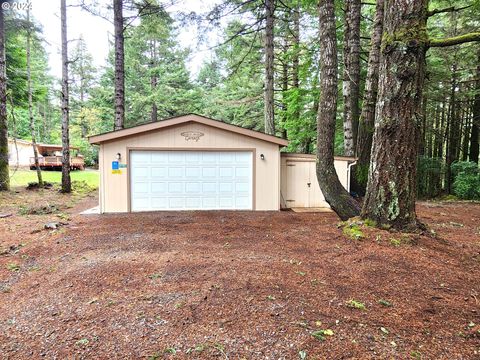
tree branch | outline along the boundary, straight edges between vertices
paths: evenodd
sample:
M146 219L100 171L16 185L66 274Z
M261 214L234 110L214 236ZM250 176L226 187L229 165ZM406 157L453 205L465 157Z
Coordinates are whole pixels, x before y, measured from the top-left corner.
M462 7L458 8L455 8L455 6L447 7L449 8L439 9L435 9L428 11L427 12L427 18L433 16L437 14L448 12L455 12L463 10L468 8L472 6L473 5L470 5Z
M465 43L469 42L480 41L480 32L472 32L474 33L470 33L443 39L430 39L428 43L429 48L430 47L444 47L456 45Z

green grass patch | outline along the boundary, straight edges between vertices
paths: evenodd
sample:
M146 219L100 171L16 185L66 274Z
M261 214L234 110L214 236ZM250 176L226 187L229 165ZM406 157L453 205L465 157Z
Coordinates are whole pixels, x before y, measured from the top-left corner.
M14 172L11 168L10 173L11 177L10 182L12 187L26 187L30 183L37 182L37 175L35 170L18 170ZM87 170L83 171L71 171L71 178L72 182L83 182L90 187L96 189L99 187L99 172L94 170ZM61 171L42 171L42 177L44 181L56 184L61 184Z

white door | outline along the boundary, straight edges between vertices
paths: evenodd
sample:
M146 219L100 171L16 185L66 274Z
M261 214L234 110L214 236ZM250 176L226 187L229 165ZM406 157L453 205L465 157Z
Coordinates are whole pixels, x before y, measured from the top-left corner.
M131 183L131 211L171 210L252 209L253 205L252 183L253 179L252 151L131 151L130 155Z

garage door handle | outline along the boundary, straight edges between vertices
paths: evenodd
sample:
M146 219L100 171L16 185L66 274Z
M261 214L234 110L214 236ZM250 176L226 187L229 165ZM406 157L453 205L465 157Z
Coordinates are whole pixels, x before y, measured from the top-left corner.
M310 187L311 185L310 181L308 184L307 182L307 186Z

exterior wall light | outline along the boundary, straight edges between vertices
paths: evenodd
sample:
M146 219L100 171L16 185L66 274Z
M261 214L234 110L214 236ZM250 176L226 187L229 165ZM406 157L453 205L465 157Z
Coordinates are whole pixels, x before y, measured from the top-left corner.
M261 160L265 160L265 155L264 154L260 154L260 156Z
M117 153L116 156L117 161L120 161L121 159L121 153Z

